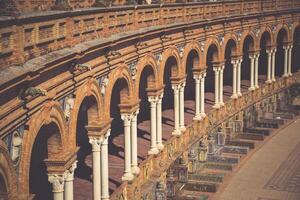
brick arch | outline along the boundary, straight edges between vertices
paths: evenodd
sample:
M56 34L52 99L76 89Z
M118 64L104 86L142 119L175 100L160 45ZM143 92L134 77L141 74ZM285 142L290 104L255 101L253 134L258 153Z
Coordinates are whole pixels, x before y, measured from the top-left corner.
M46 103L40 111L33 115L27 124L29 129L24 132L23 144L19 169L19 192L27 196L29 193L29 176L31 156L32 149L36 138L40 130L43 126L48 124L53 123L58 127L60 136L60 141L59 141L61 148L61 153L53 155L57 160L65 160L68 155L69 155L71 151L69 145L68 146L69 137L67 133L67 127L64 114L60 106L59 102L55 102L51 101L53 102Z
M295 22L293 25L291 32L290 31L291 36L291 40L293 43L294 39L294 35L297 28L300 28L300 22Z
M70 120L68 128L69 128L70 142L71 140L72 147L76 148L76 130L78 117L78 113L81 105L85 98L90 96L94 97L97 103L97 116L94 116L97 120L99 122L103 120L104 116L100 114L100 111L102 106L102 101L101 90L96 79L92 78L88 80L83 84L83 85L78 88L75 92L74 106L71 113Z
M216 37L212 37L210 38L209 38L205 44L204 49L204 56L202 60L200 60L201 66L206 66L207 59L207 55L209 48L213 45L215 45L217 47L217 51L216 54L212 57L214 57L215 61L221 61L221 56L220 56L222 52L221 46L218 41Z
M160 84L163 85L163 81L165 66L169 58L174 57L177 63L177 65L176 67L172 69L172 77L180 76L181 75L183 70L182 68L180 55L177 48L174 46L172 46L165 50L162 54L162 60L160 63L159 70Z
M244 32L241 38L240 44L239 47L240 48L239 53L240 51L242 55L243 51L243 49L245 42L245 41L248 37L252 38L253 43L252 47L251 45L249 50L252 51L254 51L259 48L258 47L259 44L255 38L256 38L255 34L251 31L247 31L249 32Z
M239 44L238 40L235 34L232 33L230 34L225 35L224 40L224 42L222 50L222 59L225 60L225 54L227 46L230 41L234 41L235 45L235 48L233 50L233 54L231 55L240 55L240 51Z
M274 36L270 27L268 26L265 27L263 27L260 29L260 33L258 37L259 39L258 38L258 42L257 46L260 47L261 40L264 33L268 33L270 37L270 40L266 42L268 43L265 45L270 46L272 46L276 44L276 42L274 42Z
M289 42L290 40L290 33L289 29L286 24L282 24L279 26L277 26L276 32L274 34L274 41L276 45L277 43L277 39L279 34L281 30L284 30L286 33L284 40L284 42Z
M184 51L183 57L182 59L183 73L186 74L186 66L188 57L191 51L193 51L193 50L197 52L199 61L198 60L198 65L193 67L200 69L201 69L200 63L202 52L201 53L201 48L198 42L197 41L193 41L189 43L188 43L185 48Z
M109 75L109 82L107 87L106 88L106 92L105 92L103 113L106 117L106 119L110 120L110 109L111 97L115 83L120 79L125 79L125 80L127 84L127 94L126 94L128 98L126 99L121 99L121 103L126 103L131 101L132 100L136 100L133 98L137 98L134 95L134 86L133 82L129 69L126 64L121 64L121 65L112 71Z
M143 72L146 67L150 67L151 68L153 73L152 72L151 76L149 80L147 80L149 89L150 88L155 89L161 86L162 85L159 85L158 81L160 78L158 75L158 68L157 63L155 57L152 53L148 53L147 55L140 59L138 63L137 64L137 71L135 83L135 96L138 96L140 87L140 80Z
M8 197L8 199L17 199L17 180L12 161L9 154L8 149L5 143L1 140L0 141L0 176L4 179L5 185L7 191Z

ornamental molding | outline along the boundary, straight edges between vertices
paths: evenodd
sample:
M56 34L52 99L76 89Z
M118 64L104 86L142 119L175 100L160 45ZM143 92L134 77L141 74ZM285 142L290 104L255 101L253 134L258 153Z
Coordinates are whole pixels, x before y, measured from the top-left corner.
M101 90L101 95L103 96L105 95L106 87L107 87L109 83L109 79L108 75L104 75L102 76L98 79L98 83Z

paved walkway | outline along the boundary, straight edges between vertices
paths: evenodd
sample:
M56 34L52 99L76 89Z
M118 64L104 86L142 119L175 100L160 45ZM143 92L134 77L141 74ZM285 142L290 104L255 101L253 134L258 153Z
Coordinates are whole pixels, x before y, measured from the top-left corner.
M224 191L219 195L218 200L300 200L300 119L299 119L283 129L272 138L248 160L242 168L232 177Z

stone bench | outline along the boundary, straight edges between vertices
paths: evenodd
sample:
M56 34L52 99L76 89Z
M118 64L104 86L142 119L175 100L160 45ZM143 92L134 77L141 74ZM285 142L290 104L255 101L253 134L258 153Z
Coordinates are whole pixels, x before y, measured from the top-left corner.
M254 140L255 141L263 141L265 137L263 134L247 133L241 133L243 134L239 134L235 137L238 139Z
M246 128L245 131L246 132L252 133L266 135L264 136L269 136L271 132L272 131L268 128L256 127L248 127L250 128Z
M294 113L290 113L280 112L274 112L273 115L274 118L291 119L295 118L294 117Z
M260 120L260 122L271 123L278 124L279 126L284 124L285 123L284 119L269 118L260 118L259 122Z
M227 145L223 147L221 151L221 153L225 153L240 154L247 154L249 152L249 148L248 147L236 146L227 146Z
M205 167L209 169L220 170L228 171L232 171L233 170L233 166L232 164L224 163L211 162L207 162L206 164L205 162Z
M195 191L208 192L213 193L217 192L218 186L218 184L213 182L198 181L194 181L194 180L192 181L188 181L183 188L183 190Z
M223 155L210 155L207 157L207 161L210 162L225 163L232 164L236 164L240 161L239 157L221 156Z
M188 180L192 180L205 181L211 182L222 183L225 175L221 173L208 173L202 172L204 173L189 174L188 176Z
M226 145L229 146L233 146L246 147L250 147L248 148L253 149L255 148L255 144L256 143L247 141L233 140L228 140L227 142L226 140Z

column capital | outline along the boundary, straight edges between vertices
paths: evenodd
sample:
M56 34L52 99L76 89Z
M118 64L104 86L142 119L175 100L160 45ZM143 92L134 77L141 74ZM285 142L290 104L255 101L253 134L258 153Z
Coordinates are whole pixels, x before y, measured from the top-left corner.
M159 96L148 96L148 100L151 104L155 103L156 104L158 102Z
M178 92L181 86L180 83L173 83L172 85L172 89L177 92Z
M221 69L219 67L213 67L213 71L217 72Z
M195 81L201 81L199 80L203 77L202 76L201 74L194 74L193 77Z
M63 192L64 190L64 175L62 174L48 174L48 180L52 185L52 190L54 193Z
M124 122L124 126L130 126L131 121L133 116L132 117L132 113L121 113L121 118Z
M75 170L77 167L77 159L71 166L68 170L66 170L65 174L64 172L65 181L73 181L74 179L74 174Z
M283 48L284 50L288 50L289 48L289 44L288 46L287 44L283 46Z
M103 139L102 145L107 145L108 144L108 140L111 132L111 129L108 129Z
M92 146L92 151L95 152L100 152L102 141L103 143L103 137L89 137L89 142Z

